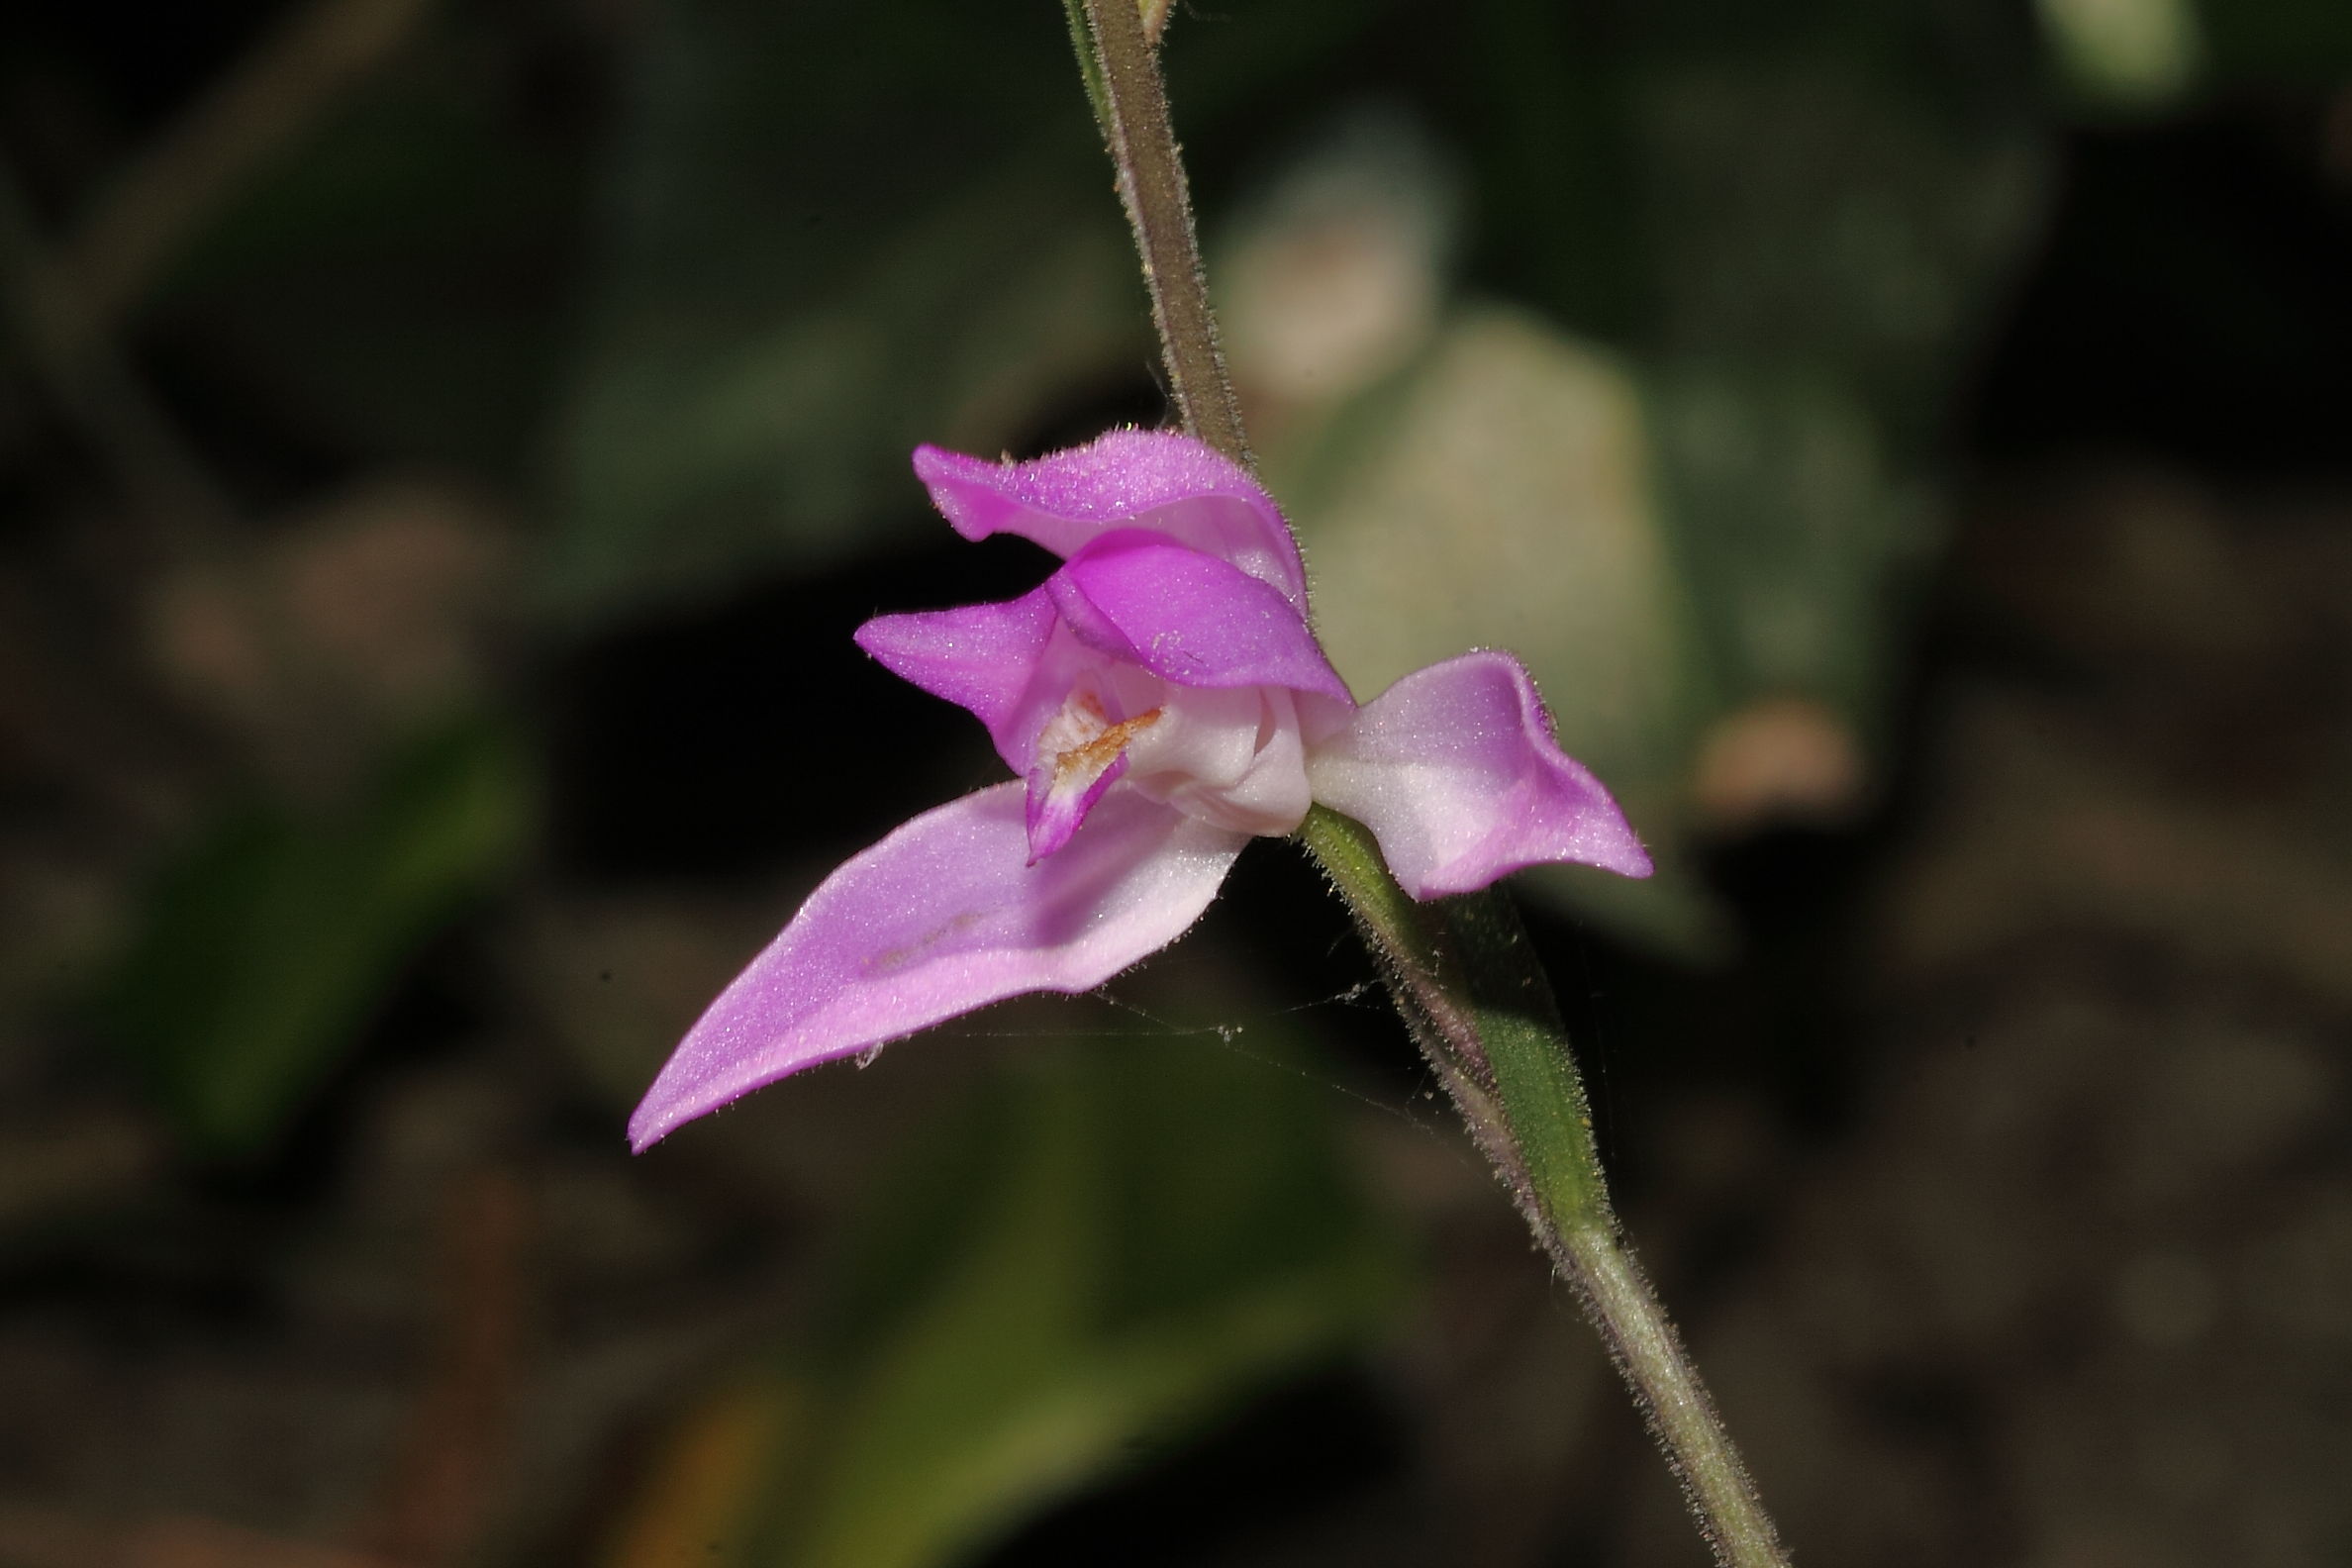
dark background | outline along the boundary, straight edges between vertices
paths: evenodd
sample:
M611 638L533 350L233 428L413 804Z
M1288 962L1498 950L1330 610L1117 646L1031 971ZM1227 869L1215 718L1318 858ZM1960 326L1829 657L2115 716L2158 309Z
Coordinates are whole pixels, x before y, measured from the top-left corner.
M1186 940L1092 997L1026 999L760 1094L631 1159L621 1124L679 1031L833 863L999 768L966 717L887 678L847 641L867 615L1021 593L1042 559L1020 542L956 543L904 466L917 441L1026 455L1167 415L1107 169L1053 6L641 0L343 0L191 6L108 1L11 12L0 87L0 1566L1695 1564L1707 1559L1604 1356L1459 1133L1303 858L1261 843ZM1624 1216L1802 1561L2095 1568L2352 1561L2352 13L2318 0L1389 5L1241 0L1177 10L1167 59L1235 366L1270 481L1306 537L1327 642L1360 691L1474 639L1522 649L1575 749L1617 789L1662 862L1654 886L1531 878L1527 912L1574 1025Z

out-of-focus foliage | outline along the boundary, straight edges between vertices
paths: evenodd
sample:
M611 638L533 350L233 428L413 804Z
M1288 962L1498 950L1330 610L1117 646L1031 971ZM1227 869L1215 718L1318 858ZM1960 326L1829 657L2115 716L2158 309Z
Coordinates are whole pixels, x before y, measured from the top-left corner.
M2258 84L2271 91L2288 85L2330 86L2352 52L2352 12L2330 0L2264 0L2254 5L2218 0L2041 0L2035 8L2057 71L2090 114L2145 113L2172 107L2200 93Z
M938 4L832 10L697 0L665 7L629 84L630 108L606 213L607 256L589 348L561 450L568 518L551 560L548 593L574 615L714 584L754 561L810 563L883 543L904 507L906 452L923 440L988 448L1014 439L1071 384L1105 377L1146 349L1121 216L1101 195L1099 149L1050 7L1023 15Z
M569 363L578 285L567 273L576 250L580 174L552 138L520 130L512 121L516 80L545 64L523 56L493 19L463 5L435 5L417 36L372 78L342 98L318 127L264 161L249 184L221 192L217 214L162 277L147 314L197 320L210 340L235 346L212 364L214 396L235 400L265 387L300 410L299 439L317 448L394 463L449 463L500 476L519 472L539 437L552 384Z
M245 759L245 777L156 877L130 947L104 984L99 1013L141 1061L184 1141L211 1156L259 1156L353 1046L412 955L476 896L511 880L537 832L533 757L511 719L488 708L483 644L512 561L504 516L470 487L411 476L358 485L306 509L259 546L182 562L147 593L146 638L163 682Z
M770 1373L729 1385L688 1417L606 1560L614 1568L655 1568L700 1554L713 1563L803 1568L913 1568L959 1559L1044 1504L1185 1436L1276 1371L1343 1353L1384 1322L1401 1278L1395 1253L1340 1174L1318 1088L1254 1030L1247 1057L1201 1040L1089 1039L983 1085L938 1127L924 1132L896 1190L879 1198L839 1275L822 1329L782 1349Z
M2196 9L2186 0L2042 0L2037 13L2065 75L2085 98L2095 103L2127 106L2161 103L2176 97L2196 78L2203 50Z
M1681 871L1691 833L1735 832L1781 816L1837 821L1863 806L1906 571L1933 542L1933 432L2037 209L2048 147L2026 108L2022 41L1942 36L1926 8L1895 8L1861 30L1831 7L1784 21L1778 49L1762 53L1659 19L1603 93L1615 133L1586 147L1621 205L1592 222L1554 285L1569 324L1447 299L1445 215L1462 209L1447 156L1394 111L1346 121L1274 182L1225 258L1231 350L1275 478L1313 551L1323 631L1342 668L1366 690L1470 643L1512 646L1537 673L1567 744L1617 788L1662 862L1662 875L1639 889L1568 871L1527 880L1618 925L1691 953L1721 946L1724 921ZM1642 277L1639 296L1600 309L1608 277Z
M489 724L469 723L430 736L397 754L356 809L322 817L260 802L229 811L164 874L150 898L144 929L107 983L101 1006L106 1023L140 1057L181 1135L208 1155L248 1156L263 1150L310 1092L344 1058L401 963L461 905L509 875L531 830L529 767L512 735Z
M910 509L906 454L922 441L987 451L1024 438L1076 390L1117 378L1151 353L1129 245L1055 9L918 3L840 8L773 6L746 0L683 0L663 7L630 72L626 118L601 229L604 250L586 354L559 446L565 520L550 556L545 592L572 619L719 585L754 566L810 565L894 543ZM1355 10L1289 1L1252 20L1251 49L1228 50L1186 101L1188 125L1365 22Z
M2258 4L2230 0L2201 0L2196 9L2209 66L2208 82L2217 87L2324 87L2339 84L2352 56L2352 14L2331 0L2258 0Z

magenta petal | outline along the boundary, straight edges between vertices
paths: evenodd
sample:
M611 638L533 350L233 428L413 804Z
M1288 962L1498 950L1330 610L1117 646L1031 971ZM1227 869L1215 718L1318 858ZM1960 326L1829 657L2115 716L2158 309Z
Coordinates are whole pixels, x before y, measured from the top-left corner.
M882 616L868 622L855 633L856 644L894 673L926 691L968 709L987 727L1008 761L1017 771L1026 771L1029 758L1017 752L1025 731L1035 727L1024 701L1048 647L1058 617L1050 596L1042 587L1017 600L937 611Z
M1029 855L1032 861L1053 854L1067 844L1109 787L1127 773L1129 760L1123 750L1098 770L1073 775L1048 759L1032 770L1026 783L1025 810L1029 838Z
M1422 669L1401 679L1358 712L1352 724L1311 751L1308 766L1315 799L1370 828L1399 882L1417 899L1472 891L1526 865L1549 862L1584 862L1638 877L1650 874L1649 858L1609 793L1584 767L1560 752L1541 702L1523 668L1509 654L1480 650Z
M641 1150L687 1121L802 1068L908 1035L935 1023L1016 994L1044 990L1077 993L1097 986L1181 934L1210 903L1246 836L1214 829L1127 789L1100 800L1085 832L1056 854L1029 866L1023 783L1010 780L922 815L842 865L812 894L783 931L712 1005L670 1057L629 1125L633 1145Z
M942 514L968 539L1012 532L1068 558L1108 528L1149 529L1223 559L1278 589L1304 613L1306 602L1305 576L1297 545L1272 499L1244 470L1191 438L1177 434L1120 430L1090 443L1027 462L991 462L928 446L917 448L913 463Z
M1351 702L1347 688L1328 663L1302 615L1279 591L1221 559L1134 529L1102 535L1048 580L1046 587L1069 630L1083 642L1115 657L1127 659L1177 685L1212 688L1279 685Z

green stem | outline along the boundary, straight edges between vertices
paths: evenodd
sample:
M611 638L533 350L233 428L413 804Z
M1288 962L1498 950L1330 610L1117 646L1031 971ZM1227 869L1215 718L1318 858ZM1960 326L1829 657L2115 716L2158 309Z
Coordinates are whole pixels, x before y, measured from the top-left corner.
M1122 197L1135 235L1174 401L1187 429L1210 445L1247 466L1252 462L1217 336L1195 235L1185 174L1169 114L1155 49L1134 0L1083 0L1109 115L1108 138Z
M1718 1560L1735 1568L1780 1568L1787 1560L1740 1458L1678 1335L1633 1255L1623 1247L1594 1140L1589 1110L1552 991L1526 940L1516 907L1500 888L1421 905L1392 878L1369 832L1350 819L1317 806L1300 835L1350 911L1385 969L1405 1021L1526 1221L1610 1348Z
M1785 1568L1787 1560L1743 1464L1660 1303L1619 1234L1592 1131L1589 1110L1555 1000L1508 895L1500 889L1419 904L1396 883L1367 829L1345 817L1317 806L1299 833L1381 961L1399 1012L1562 1278L1571 1285L1626 1380L1718 1561L1730 1568ZM1246 467L1252 462L1218 343L1155 49L1133 0L1083 0L1090 43L1121 192L1135 232L1176 404L1190 433Z

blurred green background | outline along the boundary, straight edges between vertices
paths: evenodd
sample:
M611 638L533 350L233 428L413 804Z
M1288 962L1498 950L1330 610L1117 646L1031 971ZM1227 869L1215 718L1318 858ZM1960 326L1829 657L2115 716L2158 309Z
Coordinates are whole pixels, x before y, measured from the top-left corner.
M681 1029L826 870L905 817L999 775L977 727L866 662L847 636L867 616L1024 592L1043 558L1021 541L955 542L906 467L916 441L1027 456L1167 414L1124 224L1054 5L757 0L32 0L0 28L0 1568L1694 1564L1706 1559L1606 1362L1414 1058L1342 918L1293 849L1261 843L1186 941L1091 997L1021 1000L762 1094L631 1160L620 1124ZM2336 0L1231 0L1177 8L1166 56L1232 365L1267 476L1306 540L1323 638L1359 694L1471 644L1512 646L1659 855L1653 882L1545 870L1519 884L1579 1039L1633 1239L1683 1321L1802 1562L2088 1568L2352 1563L2352 10Z

